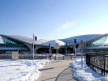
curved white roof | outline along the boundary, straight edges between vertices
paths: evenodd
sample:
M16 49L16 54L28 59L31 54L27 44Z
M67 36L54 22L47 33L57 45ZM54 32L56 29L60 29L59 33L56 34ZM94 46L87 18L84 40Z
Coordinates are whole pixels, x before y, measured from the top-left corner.
M43 45L49 45L50 43L51 46L55 46L56 42L57 44L58 42L59 46L65 45L65 42L58 40L53 40L43 43Z
M91 39L95 38L102 35L103 34L91 34L87 35L82 35L68 38L59 40L50 40L44 39L40 39L37 37L38 38L36 42L35 40L35 44L38 44L50 46L48 45L51 44L51 46L55 46L55 43L59 43L60 46L65 45L65 43L69 44L73 44L74 42L74 40L75 38L78 44L80 41L80 40L87 41ZM28 36L16 35L1 35L4 36L11 37L11 38L21 41L26 42L32 44L33 42L33 37L32 36Z
M6 35L12 38L24 41L29 43L33 43L33 37L29 36L17 35Z
M18 35L4 35L10 37L14 39L26 42L32 44L33 43L33 37L32 36L28 36ZM38 38L37 41L35 41L34 40L35 44L41 44L49 41L51 40L41 39Z
M95 38L102 35L103 34L87 34L89 35L84 35L76 36L64 39L60 39L63 41L67 43L68 44L73 44L74 43L74 39L76 39L77 43L80 43L80 40L87 41L91 39Z

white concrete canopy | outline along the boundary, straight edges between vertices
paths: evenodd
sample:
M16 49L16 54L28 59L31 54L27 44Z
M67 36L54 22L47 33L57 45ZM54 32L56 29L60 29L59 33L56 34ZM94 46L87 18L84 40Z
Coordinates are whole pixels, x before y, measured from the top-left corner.
M51 40L53 41L49 41L42 44L45 45L49 46L49 44L54 47L56 43L60 44L58 45L61 46L65 45L65 42L58 40Z

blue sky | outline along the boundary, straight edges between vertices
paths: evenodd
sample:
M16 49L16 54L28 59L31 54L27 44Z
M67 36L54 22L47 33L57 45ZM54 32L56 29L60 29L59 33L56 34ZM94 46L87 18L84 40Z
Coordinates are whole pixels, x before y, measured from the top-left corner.
M33 32L36 36L43 38L52 39L58 39L70 37L79 35L88 34L101 34L108 33L107 26L108 28L108 0L0 0L0 34L13 35L28 35L32 36Z

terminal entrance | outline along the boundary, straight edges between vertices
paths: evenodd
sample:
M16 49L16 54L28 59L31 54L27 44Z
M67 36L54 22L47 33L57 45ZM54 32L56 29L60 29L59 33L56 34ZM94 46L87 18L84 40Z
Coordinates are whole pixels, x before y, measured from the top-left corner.
M58 53L63 54L68 53L66 54L74 53L74 49L72 48L69 47L65 48L60 48L58 49ZM49 53L49 48L40 48L35 52L39 54L45 53ZM56 53L57 50L53 48L51 48L52 54Z

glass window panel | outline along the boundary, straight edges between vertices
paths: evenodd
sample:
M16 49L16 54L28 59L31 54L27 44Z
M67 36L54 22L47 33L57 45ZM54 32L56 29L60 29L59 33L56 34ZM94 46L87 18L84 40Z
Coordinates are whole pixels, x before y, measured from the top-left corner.
M108 35L105 36L101 38L97 39L87 42L86 46L89 47L96 47L103 46L106 41L108 37Z

